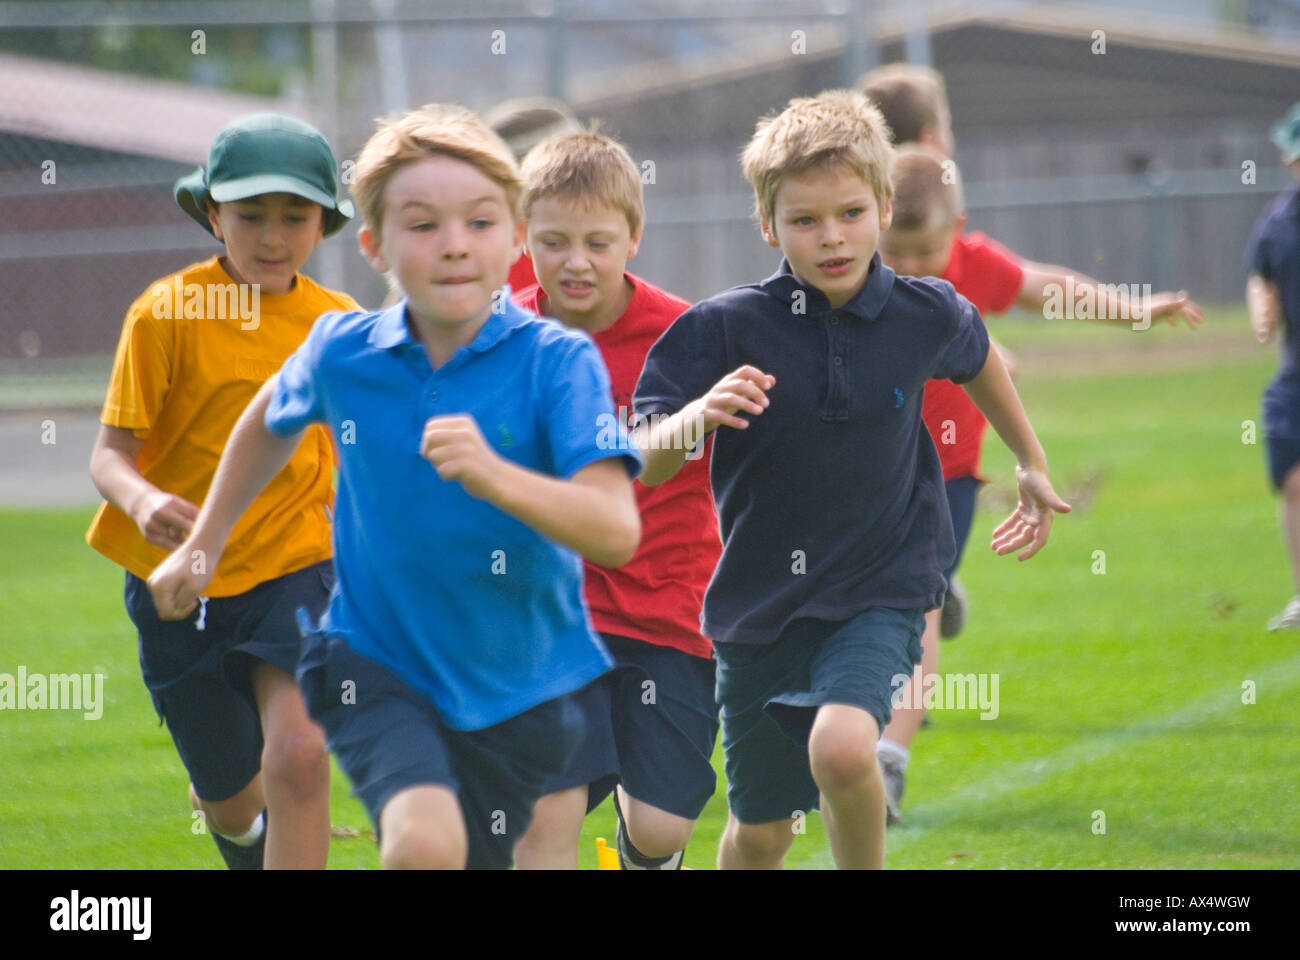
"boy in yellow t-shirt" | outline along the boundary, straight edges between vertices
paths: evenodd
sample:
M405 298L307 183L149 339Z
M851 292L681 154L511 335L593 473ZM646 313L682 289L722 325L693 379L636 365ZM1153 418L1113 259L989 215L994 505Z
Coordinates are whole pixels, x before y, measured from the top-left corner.
M323 288L298 272L318 242L352 217L351 203L337 200L336 163L329 145L315 128L287 116L255 113L225 126L212 143L208 166L177 182L174 195L182 208L226 246L225 253L157 281L127 311L90 467L92 478L105 500L86 536L88 544L126 569L125 606L139 633L143 678L191 777L190 796L231 869L324 868L329 847L328 763L323 734L307 715L293 677L301 640L294 616L301 606L317 617L326 605L334 583L330 526L333 457L327 430L313 426L289 462L235 527L201 605L183 622L159 619L144 579L186 537L210 486L231 430L250 400L304 339L321 312L358 308L350 296ZM201 570L208 560L197 550L192 563Z

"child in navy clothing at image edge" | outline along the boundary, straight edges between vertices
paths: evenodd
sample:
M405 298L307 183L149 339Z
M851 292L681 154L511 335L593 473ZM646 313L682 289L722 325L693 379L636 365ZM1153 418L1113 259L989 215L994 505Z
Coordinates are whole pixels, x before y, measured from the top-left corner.
M614 568L630 560L639 544L640 523L631 483L640 461L623 436L610 443L599 426L613 416L609 377L591 339L510 303L503 285L522 244L519 168L505 144L467 109L431 104L380 126L359 154L352 191L365 221L359 240L368 263L394 278L406 298L384 311L326 313L237 423L191 537L150 577L150 588L163 615L185 616L204 586L188 559L193 548L219 555L231 524L294 449L308 424L326 423L335 435L340 460L334 531L338 581L319 625L298 614L306 639L297 673L305 701L376 827L385 868L507 868L545 781L565 766L583 734L582 715L570 696L612 665L589 622L582 600L582 558Z
M637 417L657 416L637 439L646 463L642 482L652 486L675 474L699 436L715 431L711 475L724 549L704 601L703 632L715 645L730 814L717 857L720 868L780 868L805 812L821 808L835 862L840 868L884 866L885 797L874 744L890 718L892 678L910 675L919 659L925 611L941 605L955 549L937 452L920 419L924 384L936 376L962 382L1018 460L1019 507L993 534L992 548L1028 559L1046 543L1054 511L1069 511L1048 480L1046 459L976 310L944 281L899 277L879 260L877 238L890 222L892 148L881 115L859 92L829 91L816 98L793 100L781 115L761 121L742 158L765 240L785 256L774 276L706 299L681 316L650 351L634 397Z
M1281 492L1280 523L1298 595L1268 625L1268 630L1300 629L1300 190L1292 189L1278 196L1260 219L1251 242L1246 299L1253 330L1259 343L1271 343L1280 325L1283 332L1280 369L1263 394L1262 413L1269 472L1274 488ZM1300 185L1300 101L1271 129L1271 138L1281 153L1281 161Z

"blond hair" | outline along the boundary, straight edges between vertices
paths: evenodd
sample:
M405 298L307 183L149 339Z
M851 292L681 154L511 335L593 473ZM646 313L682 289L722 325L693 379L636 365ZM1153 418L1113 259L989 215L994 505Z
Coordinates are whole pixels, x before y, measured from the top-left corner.
M943 75L929 66L905 63L893 63L869 71L858 80L858 87L880 110L892 134L892 142L896 145L919 141L923 130L928 127L937 131L945 116L951 116Z
M630 235L635 237L643 224L645 215L641 178L636 165L624 147L612 139L594 131L583 131L554 137L539 144L526 155L522 167L524 190L521 205L523 218L527 219L536 203L555 196L590 208L605 206L620 211L628 222Z
M891 174L893 152L881 114L860 92L847 90L828 90L813 98L794 98L780 114L760 119L753 137L742 153L741 160L744 174L755 190L756 214L764 222L772 223L778 187L785 176L836 166L848 167L871 188L882 208L892 195Z
M386 187L393 174L405 165L430 157L447 156L470 164L504 190L511 214L517 221L522 184L517 164L507 145L470 110L453 104L427 104L394 120L380 120L376 131L364 145L357 159L351 191L365 223L376 236L380 236L385 210Z
M893 169L893 227L903 229L926 229L952 224L965 213L965 208L960 173L954 161L932 147L913 143L898 148Z

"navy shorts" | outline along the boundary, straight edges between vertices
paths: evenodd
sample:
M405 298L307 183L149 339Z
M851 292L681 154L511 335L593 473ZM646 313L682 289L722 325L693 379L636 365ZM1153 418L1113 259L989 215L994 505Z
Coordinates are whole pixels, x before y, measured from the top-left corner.
M889 724L895 676L910 676L920 660L925 611L876 607L842 623L797 621L773 644L714 643L718 663L717 698L720 705L729 808L741 823L756 824L785 819L817 806L819 791L810 769L808 740L818 709L825 704L847 704L864 709L874 717L881 732Z
M1300 461L1300 381L1295 376L1279 373L1268 385L1262 395L1261 412L1268 462L1269 474L1275 489L1281 489L1287 473Z
M600 636L616 662L614 668L573 695L584 716L587 730L580 748L562 772L546 784L545 794L588 784L588 812L598 807L620 781L628 795L659 809L689 820L697 819L717 787L711 759L719 724L715 697L716 663L672 648L610 634Z
M943 574L949 586L960 563L972 526L978 492L981 481L971 475L946 481L945 488L956 545L956 555L953 563Z
M295 610L304 606L314 618L325 610L335 578L332 561L327 560L263 583L240 595L209 599L183 621L160 620L145 581L127 571L124 594L127 611L139 634L139 656L144 680L160 719L164 720L199 797L209 802L219 802L238 794L260 772L263 743L262 729L250 679L253 666L262 661L294 674L302 643Z
M1289 437L1265 436L1265 444L1269 473L1273 486L1277 491L1282 489L1286 476L1300 461L1300 439Z
M512 864L514 843L527 829L536 800L543 794L543 783L566 765L582 737L582 716L570 695L549 700L491 727L472 731L452 730L443 723L435 707L388 668L353 651L341 638L313 635L306 639L297 677L310 715L325 728L328 743L379 833L383 809L395 795L413 786L446 786L457 795L467 832L469 869L507 869Z

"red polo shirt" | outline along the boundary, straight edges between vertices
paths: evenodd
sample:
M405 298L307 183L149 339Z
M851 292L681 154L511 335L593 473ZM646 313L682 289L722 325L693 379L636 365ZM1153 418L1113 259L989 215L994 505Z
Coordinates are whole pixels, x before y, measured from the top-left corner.
M672 479L653 488L633 481L642 521L642 541L632 561L616 570L585 562L585 594L596 631L629 637L708 659L712 647L700 631L700 614L704 594L721 553L721 542L708 475L713 437L709 437L702 458L688 461ZM634 389L651 346L691 304L628 273L635 290L627 311L610 327L593 335L610 375L614 404L625 423L630 422ZM520 306L540 314L541 287L535 285L517 290L513 298Z
M1015 303L1023 284L1023 271L1019 257L1003 246L979 232L955 236L949 263L941 278L952 283L957 292L970 301L984 319L991 313L1003 313ZM945 481L966 476L978 476L982 438L988 423L962 387L947 380L930 380L925 389L922 413L938 452Z

